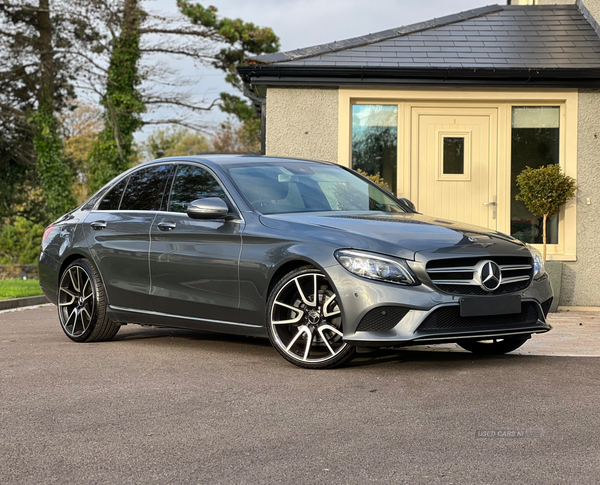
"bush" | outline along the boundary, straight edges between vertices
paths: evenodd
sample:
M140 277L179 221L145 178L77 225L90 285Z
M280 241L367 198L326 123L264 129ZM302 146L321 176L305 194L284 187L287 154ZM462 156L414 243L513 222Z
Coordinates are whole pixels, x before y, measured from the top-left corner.
M516 195L516 199L524 202L528 210L535 216L543 216L543 257L546 261L546 226L547 218L551 216L559 213L562 207L568 200L574 196L577 188L575 181L572 177L563 174L559 165L552 164L535 169L528 167L519 174L516 178L516 182L520 190L519 194Z
M11 223L4 225L0 231L0 264L36 264L39 255L41 241L44 231L44 227L29 220L23 217L17 216Z
M377 173L373 175L369 175L368 173L360 169L357 169L357 172L369 179L383 188L388 191L392 191L391 190L390 186L386 183L383 177L381 177L380 173Z

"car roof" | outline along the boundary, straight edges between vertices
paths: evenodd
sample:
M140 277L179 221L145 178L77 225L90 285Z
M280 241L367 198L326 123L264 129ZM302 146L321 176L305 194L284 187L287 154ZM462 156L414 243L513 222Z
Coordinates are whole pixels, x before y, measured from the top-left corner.
M313 163L329 165L338 165L330 162L287 157L276 157L259 155L251 153L238 153L234 154L212 153L200 153L193 156L184 156L163 158L143 163L137 166L157 163L158 162L183 162L187 161L204 163L210 166L231 166L251 163L252 162L290 162Z

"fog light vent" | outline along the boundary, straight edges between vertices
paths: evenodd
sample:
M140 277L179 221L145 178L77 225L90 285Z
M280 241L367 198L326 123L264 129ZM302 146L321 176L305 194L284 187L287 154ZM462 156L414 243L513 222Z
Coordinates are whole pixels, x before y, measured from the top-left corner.
M548 314L553 301L553 300L552 296L551 298L542 303L541 305L544 316L547 317Z
M400 321L410 310L407 308L395 306L387 306L383 307L379 307L369 311L363 318L358 326L357 331L388 331L395 327Z

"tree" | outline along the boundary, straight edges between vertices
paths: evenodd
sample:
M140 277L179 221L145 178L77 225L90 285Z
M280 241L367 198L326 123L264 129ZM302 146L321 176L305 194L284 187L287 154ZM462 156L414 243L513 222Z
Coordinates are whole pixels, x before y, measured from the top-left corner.
M0 231L0 264L35 264L39 255L39 248L44 230L44 226L19 216L15 218L14 222L3 226Z
M168 17L142 8L143 0L126 0L120 3L109 0L88 0L105 4L114 14L107 17L111 33L109 66L106 75L106 90L102 97L104 128L92 153L91 162L92 189L96 189L129 166L134 155L133 133L144 124L174 124L208 133L209 128L194 116L211 109L217 103L223 111L236 116L245 132L243 139L254 139L253 144L258 143L260 123L252 106L239 97L228 93L221 93L219 100L199 100L189 93L175 92L148 88L149 82L166 88L186 81L177 80L160 63L146 64L152 55L167 55L188 58L200 65L210 65L224 71L228 82L238 90L243 88L235 67L245 60L246 55L274 52L278 49L278 39L271 29L258 27L238 19L217 18L217 9L183 1L177 2L181 15L177 17ZM153 119L155 109L163 106L176 107L182 115L166 119ZM96 62L94 68L100 79L103 75L101 65ZM149 113L143 120L142 113Z
M55 217L73 208L75 203L71 192L70 175L64 160L62 144L55 115L71 90L70 78L74 70L69 64L68 56L61 53L65 46L72 44L72 39L62 36L62 29L56 29L56 23L67 23L56 11L51 9L49 0L11 2L4 0L0 4L0 64L2 68L0 75L0 113L3 125L9 125L13 134L22 139L26 156L37 158L37 170L49 215ZM15 165L15 157L10 165ZM21 167L29 165L21 163Z
M571 177L563 174L558 164L552 164L535 169L527 167L515 178L520 191L515 198L524 202L528 210L535 216L543 216L543 259L546 260L546 250L547 218L558 213L570 198L574 197L577 188L575 180Z
M235 68L248 55L277 51L279 41L272 31L242 21L218 18L216 9L186 2L178 2L180 13L170 18L145 7L150 3L141 0L0 0L0 163L12 182L25 179L42 185L50 218L70 209L75 203L71 190L70 158L65 157L61 126L56 113L64 113L76 91L82 96L88 93L101 98L103 127L91 152L89 168L91 189L97 188L136 161L132 135L144 124L177 124L208 134L211 130L199 117L217 104L226 112L237 118L246 133L237 136L246 145L257 143L259 122L251 105L234 94L224 93L216 100L201 98L189 92L169 92L170 87L185 85L185 81L168 71L156 56L165 55L183 57L203 66L210 65L223 70L229 83L239 91L242 85ZM11 201L20 194L8 189L0 194L0 214L11 214ZM178 113L172 117L156 116L156 109L164 106L177 107ZM186 150L193 150L194 140L188 139L191 144Z
M202 134L185 128L173 129L168 129L156 128L140 146L141 154L148 160L159 158L177 156L185 156L194 155L200 152L206 152L212 149L206 137Z
M143 125L141 115L146 110L138 88L141 82L138 70L138 64L140 57L140 23L145 14L139 5L139 0L125 0L120 33L113 43L107 79L106 92L102 99L104 128L92 150L90 160L90 188L94 192L128 167L134 154L133 145L133 135Z
M90 155L99 135L103 128L102 111L95 105L89 103L73 101L77 104L75 109L66 110L59 119L65 152L71 172L74 176L73 191L78 203L83 203L90 195L88 172Z
M228 121L220 124L220 128L213 134L212 143L213 150L217 152L226 153L254 152L256 153L260 152L260 141L254 132L249 131L246 126L240 123L236 120L230 118Z
M277 52L279 48L279 39L270 28L259 27L252 23L247 23L240 19L219 18L215 7L211 6L207 7L184 0L177 0L177 4L182 14L188 17L193 24L204 28L207 36L214 41L226 45L214 55L212 66L226 73L225 80L239 92L243 92L243 84L236 67L245 63L249 54L254 55ZM222 92L220 96L219 106L222 111L236 117L240 122L245 133L244 138L249 139L253 138L260 147L260 119L251 103L246 99L230 93Z

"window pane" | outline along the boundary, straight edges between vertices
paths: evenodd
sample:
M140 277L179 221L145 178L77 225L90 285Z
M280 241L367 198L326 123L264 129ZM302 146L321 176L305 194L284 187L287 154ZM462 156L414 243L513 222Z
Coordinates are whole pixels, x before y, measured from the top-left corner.
M225 194L215 178L207 171L200 167L188 165L180 165L178 169L173 185L168 210L172 212L181 212L185 213L190 203L195 200L212 197L219 197L225 199Z
M352 105L352 167L363 171L370 175L380 174L383 179L391 188L393 193L396 193L397 165L397 148L398 130L397 126L398 114L398 106L382 105Z
M443 142L443 174L464 174L464 137L444 137Z
M163 166L151 167L134 172L130 177L121 203L120 210L144 210L149 211L158 210L162 197L167 176L172 166L164 165Z
M128 177L126 177L109 191L102 199L98 207L98 210L118 210L122 195L124 190L127 183Z
M514 200L519 191L515 178L528 166L534 169L546 165L559 163L559 123L560 107L513 107L512 114L511 182L511 235L527 243L542 244L543 217L534 215L529 212L523 202ZM558 214L548 219L547 226L547 243L552 244L558 244Z

